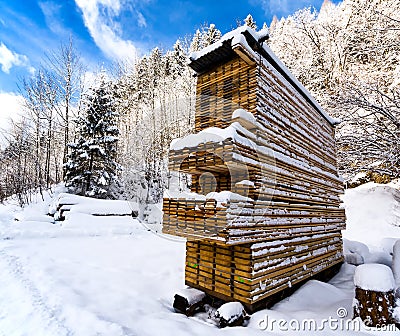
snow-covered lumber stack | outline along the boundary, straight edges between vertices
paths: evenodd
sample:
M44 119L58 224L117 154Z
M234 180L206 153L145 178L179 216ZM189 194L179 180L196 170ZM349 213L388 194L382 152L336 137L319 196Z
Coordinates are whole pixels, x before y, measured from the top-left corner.
M49 211L49 215L53 216L57 220L64 220L67 213L79 213L97 216L128 216L137 217L138 215L139 208L137 203L121 200L114 200L96 199L88 197L65 193L61 193L50 206Z
M227 300L237 299L249 305L343 261L341 232L345 227L344 209L340 208L339 194L343 193L343 184L337 173L334 127L336 121L330 118L262 41L264 36L244 26L224 35L220 41L192 55L190 65L197 73L195 134L172 141L170 149L169 169L192 175L191 193L167 193L164 198L163 208L164 214L163 233L188 237L187 250L186 284L222 296Z
M294 285L342 261L342 241L339 233L331 233L329 234L318 234L288 239L271 240L267 242L251 244L231 245L203 240L188 241L186 249L186 284L192 287L201 289L218 297L225 299L229 298L240 301L252 310L251 306L264 299L286 288Z

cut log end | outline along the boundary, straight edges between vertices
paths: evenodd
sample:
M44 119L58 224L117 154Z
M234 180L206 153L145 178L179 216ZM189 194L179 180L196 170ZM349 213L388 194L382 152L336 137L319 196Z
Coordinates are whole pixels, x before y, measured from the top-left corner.
M205 293L195 289L190 288L182 290L180 293L175 294L174 298L173 307L177 313L181 313L187 316L192 316L196 313L204 310L204 306L207 302L207 298Z
M369 327L376 327L395 323L395 322L391 314L393 310L395 301L394 298L394 291L383 292L379 292L370 290L366 290L358 287L356 287L356 292L355 296L356 298L354 308L354 318L360 317L364 324Z
M243 306L240 302L229 302L222 305L215 313L215 317L219 328L231 327L238 326L244 326L250 318L247 314Z

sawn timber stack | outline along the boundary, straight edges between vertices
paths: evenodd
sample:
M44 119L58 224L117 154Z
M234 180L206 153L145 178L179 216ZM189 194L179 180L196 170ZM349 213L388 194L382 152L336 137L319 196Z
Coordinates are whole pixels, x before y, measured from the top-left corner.
M263 41L265 36L262 31L256 32L248 27L241 27L221 37L220 41L191 55L189 66L197 72L195 134L172 141L169 157L169 170L189 174L192 178L191 192L166 192L163 205L163 233L187 237L185 278L186 284L228 301L240 301L251 311L270 296L331 268L343 261L341 230L345 229L345 212L340 206L339 194L343 193L343 183L338 175L334 134L335 120L329 117L307 91L290 73Z

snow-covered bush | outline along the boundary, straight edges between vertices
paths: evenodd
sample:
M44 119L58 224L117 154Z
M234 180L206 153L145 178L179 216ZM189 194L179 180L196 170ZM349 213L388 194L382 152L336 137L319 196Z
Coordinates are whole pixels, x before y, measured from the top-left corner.
M343 239L343 246L345 261L350 264L358 266L367 262L370 256L370 252L368 246L360 242Z

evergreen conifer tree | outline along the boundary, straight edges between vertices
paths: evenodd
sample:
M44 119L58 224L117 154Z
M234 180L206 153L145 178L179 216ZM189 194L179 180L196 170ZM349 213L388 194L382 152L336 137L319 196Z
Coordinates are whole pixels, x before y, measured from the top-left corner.
M257 27L256 23L251 14L248 14L248 15L245 19L244 21L247 26L255 30L257 29Z
M76 120L78 129L78 139L75 143L69 144L71 150L68 156L68 161L65 165L65 178L66 186L74 193L81 195L99 198L103 198L112 197L115 188L119 186L119 182L117 176L119 165L116 161L117 145L119 130L117 125L118 117L115 107L114 101L111 91L110 85L106 80L105 74L101 72L97 87L90 88L84 99L84 115Z
M198 51L202 48L202 35L199 29L197 29L194 35L190 45L190 50L191 52Z
M217 41L221 39L222 35L220 31L215 26L215 24L210 24L210 26L205 30L202 41L202 48L206 47Z

